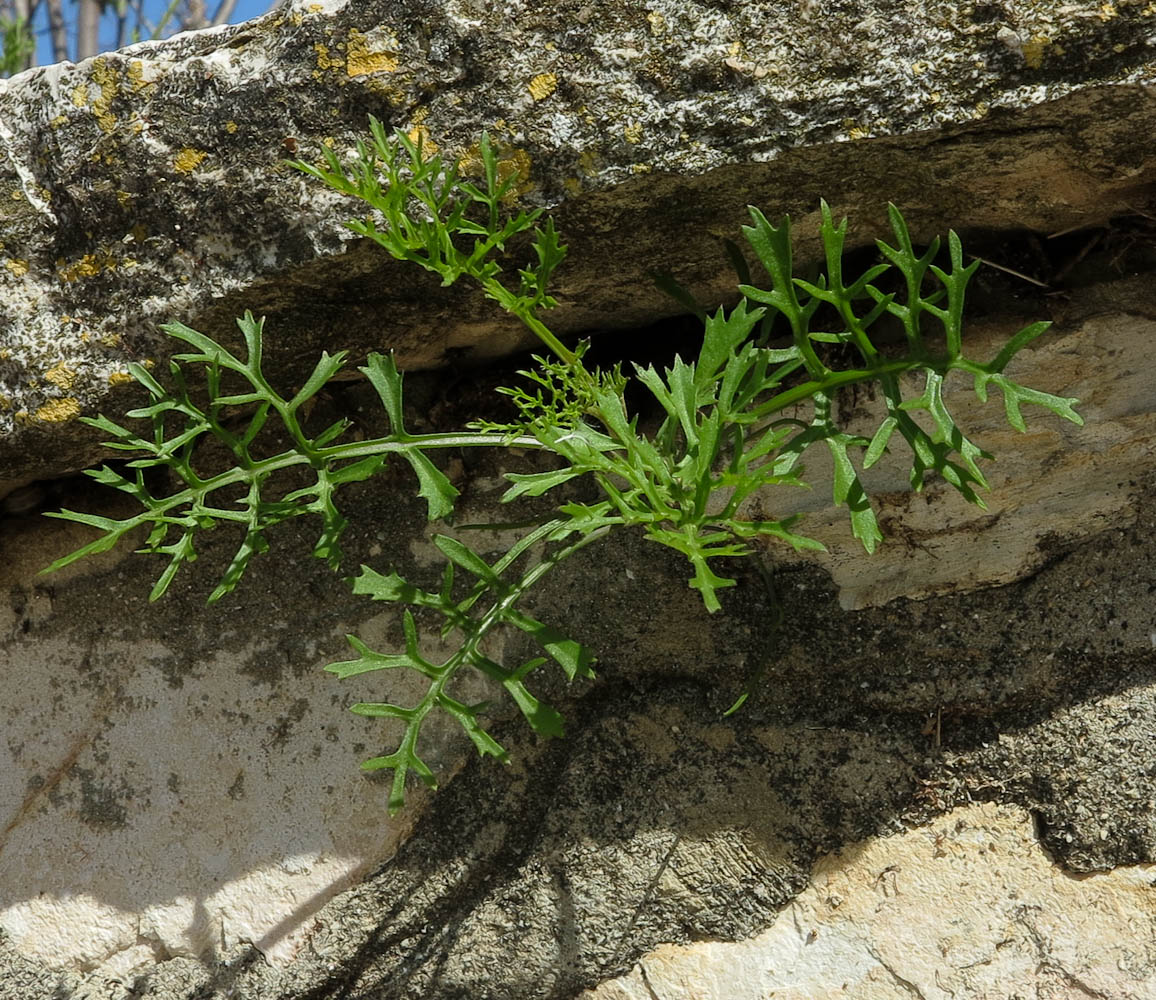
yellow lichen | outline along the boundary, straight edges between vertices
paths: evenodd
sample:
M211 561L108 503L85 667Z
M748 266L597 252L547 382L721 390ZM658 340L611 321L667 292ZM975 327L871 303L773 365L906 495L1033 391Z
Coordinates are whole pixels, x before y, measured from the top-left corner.
M666 29L666 22L664 17L659 11L650 11L647 15L647 19L650 25L652 34L656 36L663 34Z
M13 276L19 278L28 273L29 269L29 264L26 260L11 258L5 259L5 266Z
M1027 66L1032 69L1039 69L1043 64L1045 47L1051 44L1051 39L1037 35L1024 43L1022 47L1022 54Z
M499 183L503 183L514 177L514 181L505 199L509 201L524 193L532 186L530 182L532 159L525 150L495 144L497 156L497 172ZM476 142L458 161L459 171L468 176L480 176L482 172L482 165L480 145Z
M133 377L129 372L117 371L109 374L108 379L109 385L116 386L130 384L135 381Z
M68 122L68 117L62 114L51 119L49 123L51 127L55 129L60 127Z
M121 190L116 190L116 196L119 204L122 209L128 208L133 196L130 192Z
M58 259L56 263L58 275L65 282L73 282L83 278L93 277L100 273L101 267L94 254L87 254L71 265L63 258Z
M1115 4L1109 2L1101 4L1098 15L1102 21L1107 21L1118 16L1118 11Z
M236 122L230 119L225 126L227 132L231 134L235 134L238 130L238 126Z
M391 82L391 78L384 76L374 76L370 75L359 81L360 85L368 92L379 96L395 108L401 109L407 106L412 98L411 92L403 87ZM339 82L344 85L349 83L349 79L343 79Z
M88 103L88 84L82 83L73 88L70 96L75 107L81 108L86 107Z
M118 265L117 259L107 251L102 251L95 253L84 254L79 260L70 263L63 258L57 259L56 264L58 277L62 280L69 283L85 278L95 277L103 270L115 270Z
M428 160L438 153L439 146L430 136L429 129L419 123L407 131L407 137L414 143L420 146L422 160Z
M106 133L111 133L115 130L117 119L111 112L111 105L119 92L119 83L116 72L108 61L101 58L93 60L92 79L100 88L100 94L92 103L92 109L102 130Z
M641 141L643 133L642 125L638 123L633 123L624 127L623 133L626 141L632 144L636 144Z
M70 421L80 416L81 410L79 402L73 397L50 400L36 411L35 419L47 423L61 423Z
M60 388L67 390L72 388L79 374L76 370L62 361L57 364L44 374L44 379Z
M557 76L553 73L543 73L536 76L529 82L528 89L530 94L534 101L544 100L555 92L557 84Z
M514 149L506 152L498 162L498 174L499 182L503 184L512 177L516 179L511 191L513 195L521 194L529 188L532 162L530 155L524 150Z
M173 161L173 167L178 173L190 174L198 167L208 154L204 151L185 146L176 156Z
M341 56L334 58L329 55L329 46L318 43L313 46L313 51L317 53L317 69L331 69L342 66Z
M12 200L16 201L20 201L26 199L23 191L19 189L14 189L11 193Z
M147 86L151 85L151 82L144 79L144 64L142 60L131 60L128 66L127 72L127 76L130 86L134 93L138 92Z
M393 73L398 69L399 61L396 52L396 39L388 40L384 47L377 47L373 44L375 40L355 29L350 29L346 47L346 72L350 78L382 72Z

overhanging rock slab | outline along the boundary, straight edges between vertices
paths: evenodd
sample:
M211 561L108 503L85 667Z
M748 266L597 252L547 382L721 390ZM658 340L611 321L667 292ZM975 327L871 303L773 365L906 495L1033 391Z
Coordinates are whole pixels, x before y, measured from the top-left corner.
M443 289L354 241L338 224L355 209L285 166L286 156L314 157L322 141L345 153L374 114L455 156L466 156L484 128L493 135L525 201L552 209L572 253L558 284L557 331L574 332L630 326L674 311L646 277L650 268L670 268L705 299L722 299L734 288L721 241L738 236L748 202L796 217L806 254L813 253L817 198L854 218L853 244L885 234L887 200L901 204L918 239L957 225L1055 231L1133 208L1156 175L1153 43L1156 9L1147 3L923 2L710 4L703 2L513 4L417 0L299 1L255 21L29 71L0 86L0 482L49 477L81 467L95 457L92 437L74 422L80 413L123 411L137 400L124 386L128 362L161 358L167 349L155 326L175 318L222 338L245 307L269 315L276 359L289 375L319 348L394 348L403 367L436 366L462 349L489 356L525 345L525 335L469 289Z

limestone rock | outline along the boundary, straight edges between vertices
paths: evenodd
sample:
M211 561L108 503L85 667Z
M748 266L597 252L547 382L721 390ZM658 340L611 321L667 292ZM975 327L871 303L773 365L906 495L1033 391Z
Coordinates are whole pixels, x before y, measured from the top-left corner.
M1106 935L1150 925L1151 907L1133 882L1156 855L1151 747L1156 736L1156 522L1151 341L1156 320L1150 266L1054 297L1003 295L971 329L977 355L1045 307L1061 322L1018 361L1025 382L1083 399L1083 429L1030 413L1027 437L1008 432L998 407L957 402L962 422L996 455L988 513L961 507L934 486L914 497L896 464L872 473L890 543L871 561L859 555L816 467L807 525L832 551L818 563L778 555L771 594L751 568L719 616L706 615L676 556L631 536L583 553L542 586L540 606L602 656L597 686L545 685L570 722L568 739L542 744L497 709L494 727L515 764L480 763L454 726L432 733L427 754L446 787L389 822L382 789L354 767L389 737L343 710L353 699L410 697L402 677L372 689L335 686L316 669L344 655L343 632L397 639L398 617L364 607L316 560L296 523L228 604L206 612L200 604L231 552L217 536L163 604L146 605L150 564L114 551L48 580L35 572L88 534L32 519L42 489L75 508L116 513L118 502L70 481L9 495L0 511L0 721L0 998L176 997L562 1000L606 981L605 997L645 995L652 969L672 995L728 997L704 980L767 953L820 989L842 976L868 997L938 991L937 970L958 994L1039 963L1095 992L1140 997L1154 960L1147 945L1082 945L1047 908L1078 918L1107 906ZM350 148L371 112L460 156L489 128L529 204L551 207L571 248L555 326L568 334L631 328L671 313L644 273L666 266L704 301L722 301L734 288L722 241L737 238L747 202L794 215L803 262L814 256L818 197L852 217L855 246L884 234L886 200L901 204L918 240L953 227L987 232L988 245L1152 211L1156 7L1149 3L820 3L482 4L472 0L301 0L257 21L33 71L0 85L0 489L78 469L98 454L75 415L138 405L123 383L128 361L165 358L154 324L174 317L223 338L242 309L268 314L272 376L290 385L321 349L393 349L410 369L510 351L526 340L468 289L443 289L356 242L339 224L350 208L284 167L283 157ZM433 555L411 488L385 480L358 487L349 558L422 571ZM911 875L911 898L951 891L970 937L916 920L877 876L894 862ZM529 457L466 458L464 520L495 521L506 465ZM895 933L927 932L900 954L845 918L883 904ZM1070 872L1108 874L1076 882L1044 862L1041 847ZM723 713L754 680L755 695L737 716ZM848 401L853 419L869 419L871 399ZM979 897L956 893L964 878L983 883ZM939 968L932 939L957 958Z
M918 239L958 224L1053 231L1109 217L1134 205L1156 173L1149 137L1156 128L1152 52L1156 14L1143 2L957 4L939 0L917 2L717 4L687 0L555 4L535 9L462 0L299 0L260 19L27 72L0 85L0 438L0 480L13 484L75 470L94 458L93 439L73 422L80 413L123 412L137 397L121 390L128 361L161 361L168 348L154 327L174 318L224 338L243 308L269 314L275 362L289 380L318 348L393 348L404 367L436 366L463 349L494 356L527 341L469 289L446 291L359 245L338 225L351 208L285 167L287 155L314 156L323 141L345 154L372 114L432 141L451 157L466 154L483 128L493 133L526 201L554 209L573 261L559 278L556 327L565 332L628 327L674 311L645 278L649 268L671 268L706 299L725 297L733 287L721 240L736 237L748 202L795 215L813 253L814 211L820 195L854 219L856 245L883 234L887 199L902 205Z
M810 512L800 528L825 542L829 553L807 555L832 574L845 609L884 604L900 596L916 598L1006 583L1032 572L1073 541L1129 524L1134 520L1137 478L1152 469L1156 430L1156 373L1149 358L1156 322L1145 315L1125 312L1095 315L1075 329L1048 335L1017 358L1009 372L1018 382L1081 400L1078 409L1086 424L1079 428L1040 409L1025 417L1029 430L1023 435L1006 424L1002 401L994 396L981 405L966 378L950 380L947 404L965 433L997 457L984 465L992 489L983 493L986 510L970 504L944 482L930 483L922 493L912 493L907 478L911 457L900 448L866 473L863 480L875 503L886 540L869 558L850 533L846 510L831 508L830 463L819 457L808 463L810 494L764 498L770 511L776 500ZM1017 327L970 328L968 354L982 358L993 357ZM878 400L864 400L847 427L870 436L886 414Z
M787 1000L901 1000L908 997L1087 996L1138 998L1150 995L1156 976L1156 948L1150 928L1156 919L1151 888L1156 866L1142 865L1113 871L1094 880L1075 880L1059 869L1035 842L1031 817L1022 809L986 804L956 809L928 827L886 839L856 844L818 861L809 888L796 898L770 930L742 942L665 946L642 958L631 973L580 995L585 1000L758 1000L769 995Z
M976 922L987 897L964 897L962 880L1022 893L1003 904L1015 945L999 968L1017 976L1029 960L1032 928L1041 933L1040 958L1106 989L1150 976L1151 957L1138 946L1120 975L1055 928L1102 904L1111 905L1109 931L1151 916L1131 879L1156 857L1151 747L1156 736L1156 626L1150 612L1156 577L1156 510L1151 474L1139 483L1134 522L1058 553L1030 579L981 592L844 611L826 574L802 562L776 570L781 630L754 573L728 595L724 615L707 615L676 557L631 535L578 555L545 581L539 599L553 623L596 647L602 659L596 687L536 689L566 712L567 738L540 742L518 718L492 727L514 760L508 769L477 758L459 731L433 733L426 752L445 786L391 822L384 815L385 788L357 774L354 763L388 738L378 723L345 714L347 699L411 696L402 677L338 686L316 668L344 652L340 632L357 631L381 645L399 635L396 618L364 608L307 555L310 538L290 535L223 608L199 607L230 547L213 539L168 602L146 607L149 561L110 553L48 586L31 576L52 547L70 543L51 532L0 524L12 613L3 647L0 873L0 998L103 997L169 1000L220 991L240 1000L344 996L383 1000L561 1000L625 974L661 946L671 990L717 953L716 981L747 952L731 942L771 935L775 954L818 976L935 975L928 941L948 940L951 926L924 922L918 946L871 961L871 940L841 918L887 904L902 927L908 895L959 886L960 916ZM351 555L417 570L429 554L417 511L389 490L364 492ZM998 927L984 923L940 974L973 983ZM949 814L987 797L1032 813L1032 829L1016 813ZM813 904L826 921L809 947L791 917ZM845 885L842 904L829 913L814 863L839 848L817 871ZM883 897L874 877L898 862L901 895ZM762 677L741 713L722 715L756 673ZM498 469L476 469L474 495L480 504ZM905 839L865 840L915 826Z

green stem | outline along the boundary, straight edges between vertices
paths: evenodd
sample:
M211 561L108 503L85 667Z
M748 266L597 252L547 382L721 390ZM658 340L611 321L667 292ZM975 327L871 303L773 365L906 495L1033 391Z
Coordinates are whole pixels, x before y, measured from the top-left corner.
M385 453L400 453L416 445L421 448L447 448L477 446L500 446L542 448L542 444L534 437L522 436L513 439L501 434L459 434L406 435L405 439L400 441L393 437L333 446L321 449L315 454L324 461L358 458ZM198 485L166 497L133 519L135 523L146 523L182 504L194 501L214 491L239 483L250 484L275 472L298 465L314 464L314 458L297 451L290 451L252 464L247 468L234 468L212 478L200 481Z
M476 663L475 658L481 658L479 646L488 633L503 622L506 615L531 587L535 584L552 568L587 545L603 537L610 531L610 526L598 528L569 545L552 553L536 564L514 585L491 606L489 610L468 629L466 640L438 671L438 675L421 701L412 710L414 719L420 724L437 702L458 669L467 662ZM539 528L535 535L541 537L567 522L559 520L550 525ZM413 726L416 741L417 726Z
M576 354L565 346L537 317L533 312L520 309L514 309L515 314L553 353L587 380L592 381L581 364Z
M750 412L758 419L783 410L797 403L813 397L818 393L828 393L832 390L855 383L879 380L881 376L898 374L929 365L926 360L909 358L884 363L869 369L853 369L833 373L821 379L814 379L777 394Z

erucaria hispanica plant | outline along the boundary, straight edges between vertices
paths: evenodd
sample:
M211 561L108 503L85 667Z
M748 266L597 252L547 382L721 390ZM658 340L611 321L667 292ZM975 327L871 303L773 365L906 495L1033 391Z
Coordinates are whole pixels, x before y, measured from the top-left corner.
M508 209L517 175L506 173L486 136L477 147L481 178L467 180L455 165L373 119L371 136L348 165L323 146L323 164L292 164L334 190L365 202L370 214L346 225L394 256L439 274L445 286L467 277L530 330L546 349L521 387L499 389L512 400L518 418L506 424L477 421L464 431L412 434L403 423L403 378L390 355L370 353L360 370L375 389L389 422L389 434L370 440L348 440L346 419L313 434L305 429L303 412L343 365L347 355L323 353L306 382L291 396L276 391L262 370L263 321L247 314L237 322L246 342L243 357L179 322L161 328L191 349L171 358L167 386L139 363L130 368L152 401L126 414L150 429L135 432L103 416L86 421L108 435L107 447L136 454L123 473L106 466L88 475L139 500L144 510L124 520L66 510L50 515L95 527L102 536L51 565L50 571L106 549L141 526L150 529L142 551L168 557L149 599L160 599L182 566L195 559L199 533L227 522L241 531L240 546L208 601L217 602L236 587L254 556L267 552L272 527L309 513L322 519L314 554L337 570L345 521L336 501L343 485L372 478L394 457L410 463L431 520L449 519L458 492L430 456L441 449L534 448L553 455L553 469L510 475L503 502L544 495L581 476L597 485L598 503L563 502L492 563L456 537L433 538L445 561L440 589L426 590L397 574L364 566L350 582L355 593L402 606L403 648L384 653L349 635L355 658L324 668L343 680L378 670L412 669L429 683L416 705L364 702L351 706L358 715L400 720L405 730L396 749L363 762L364 770L392 769L391 814L401 807L410 770L435 789L437 780L418 752L422 723L436 708L456 718L481 755L508 758L478 718L484 706L465 704L451 694L454 678L469 667L504 688L538 735L560 736L563 719L527 687L533 673L552 660L569 678L592 677L593 652L521 608L528 591L562 560L623 529L682 553L707 611L720 610L719 591L734 585L719 560L752 555L754 539L775 539L798 549L823 549L821 543L796 532L797 513L770 520L748 517L748 501L767 486L804 485L802 459L814 445L826 449L834 465L833 501L849 510L852 531L869 554L883 537L852 456L867 469L896 443L911 453L910 483L918 491L933 472L979 507L986 482L978 460L992 457L960 430L944 400L944 381L953 371L970 375L981 402L993 386L1001 391L1009 424L1024 432L1023 404L1035 404L1079 425L1073 400L1022 386L1003 373L1011 358L1050 325L1039 321L1020 330L986 363L965 357L962 333L965 289L980 262L966 264L958 235L948 234L949 269L935 266L939 240L918 255L899 209L888 206L895 245L876 241L883 260L854 278L844 274L845 219L837 226L825 201L821 207L826 274L810 282L793 276L789 219L774 225L754 206L743 232L768 279L759 285L743 274L738 305L706 315L698 358L675 357L671 367L598 368L585 363L586 343L568 347L547 325L550 278L566 255L551 219ZM838 389L873 384L886 401L886 415L869 439L842 429L831 404ZM521 664L501 664L486 654L486 639L503 626L528 633L543 653ZM438 614L457 648L443 660L424 649L411 607ZM624 398L628 383L640 383L666 417L653 433L644 433ZM233 466L212 476L198 471L198 445L211 437L227 447ZM533 258L513 276L504 270L506 245L523 232L530 234ZM288 450L263 457L257 442L272 415L290 441ZM150 493L144 473L155 466L170 469L180 488L164 497ZM896 318L904 340L884 351L872 328L886 315ZM279 472L304 469L314 481L298 489L277 488ZM207 405L195 403L188 373L200 369L207 383ZM875 281L895 268L898 292L881 292ZM811 329L819 309L836 323ZM830 355L855 358L847 367L832 367ZM904 395L913 375L921 391Z

